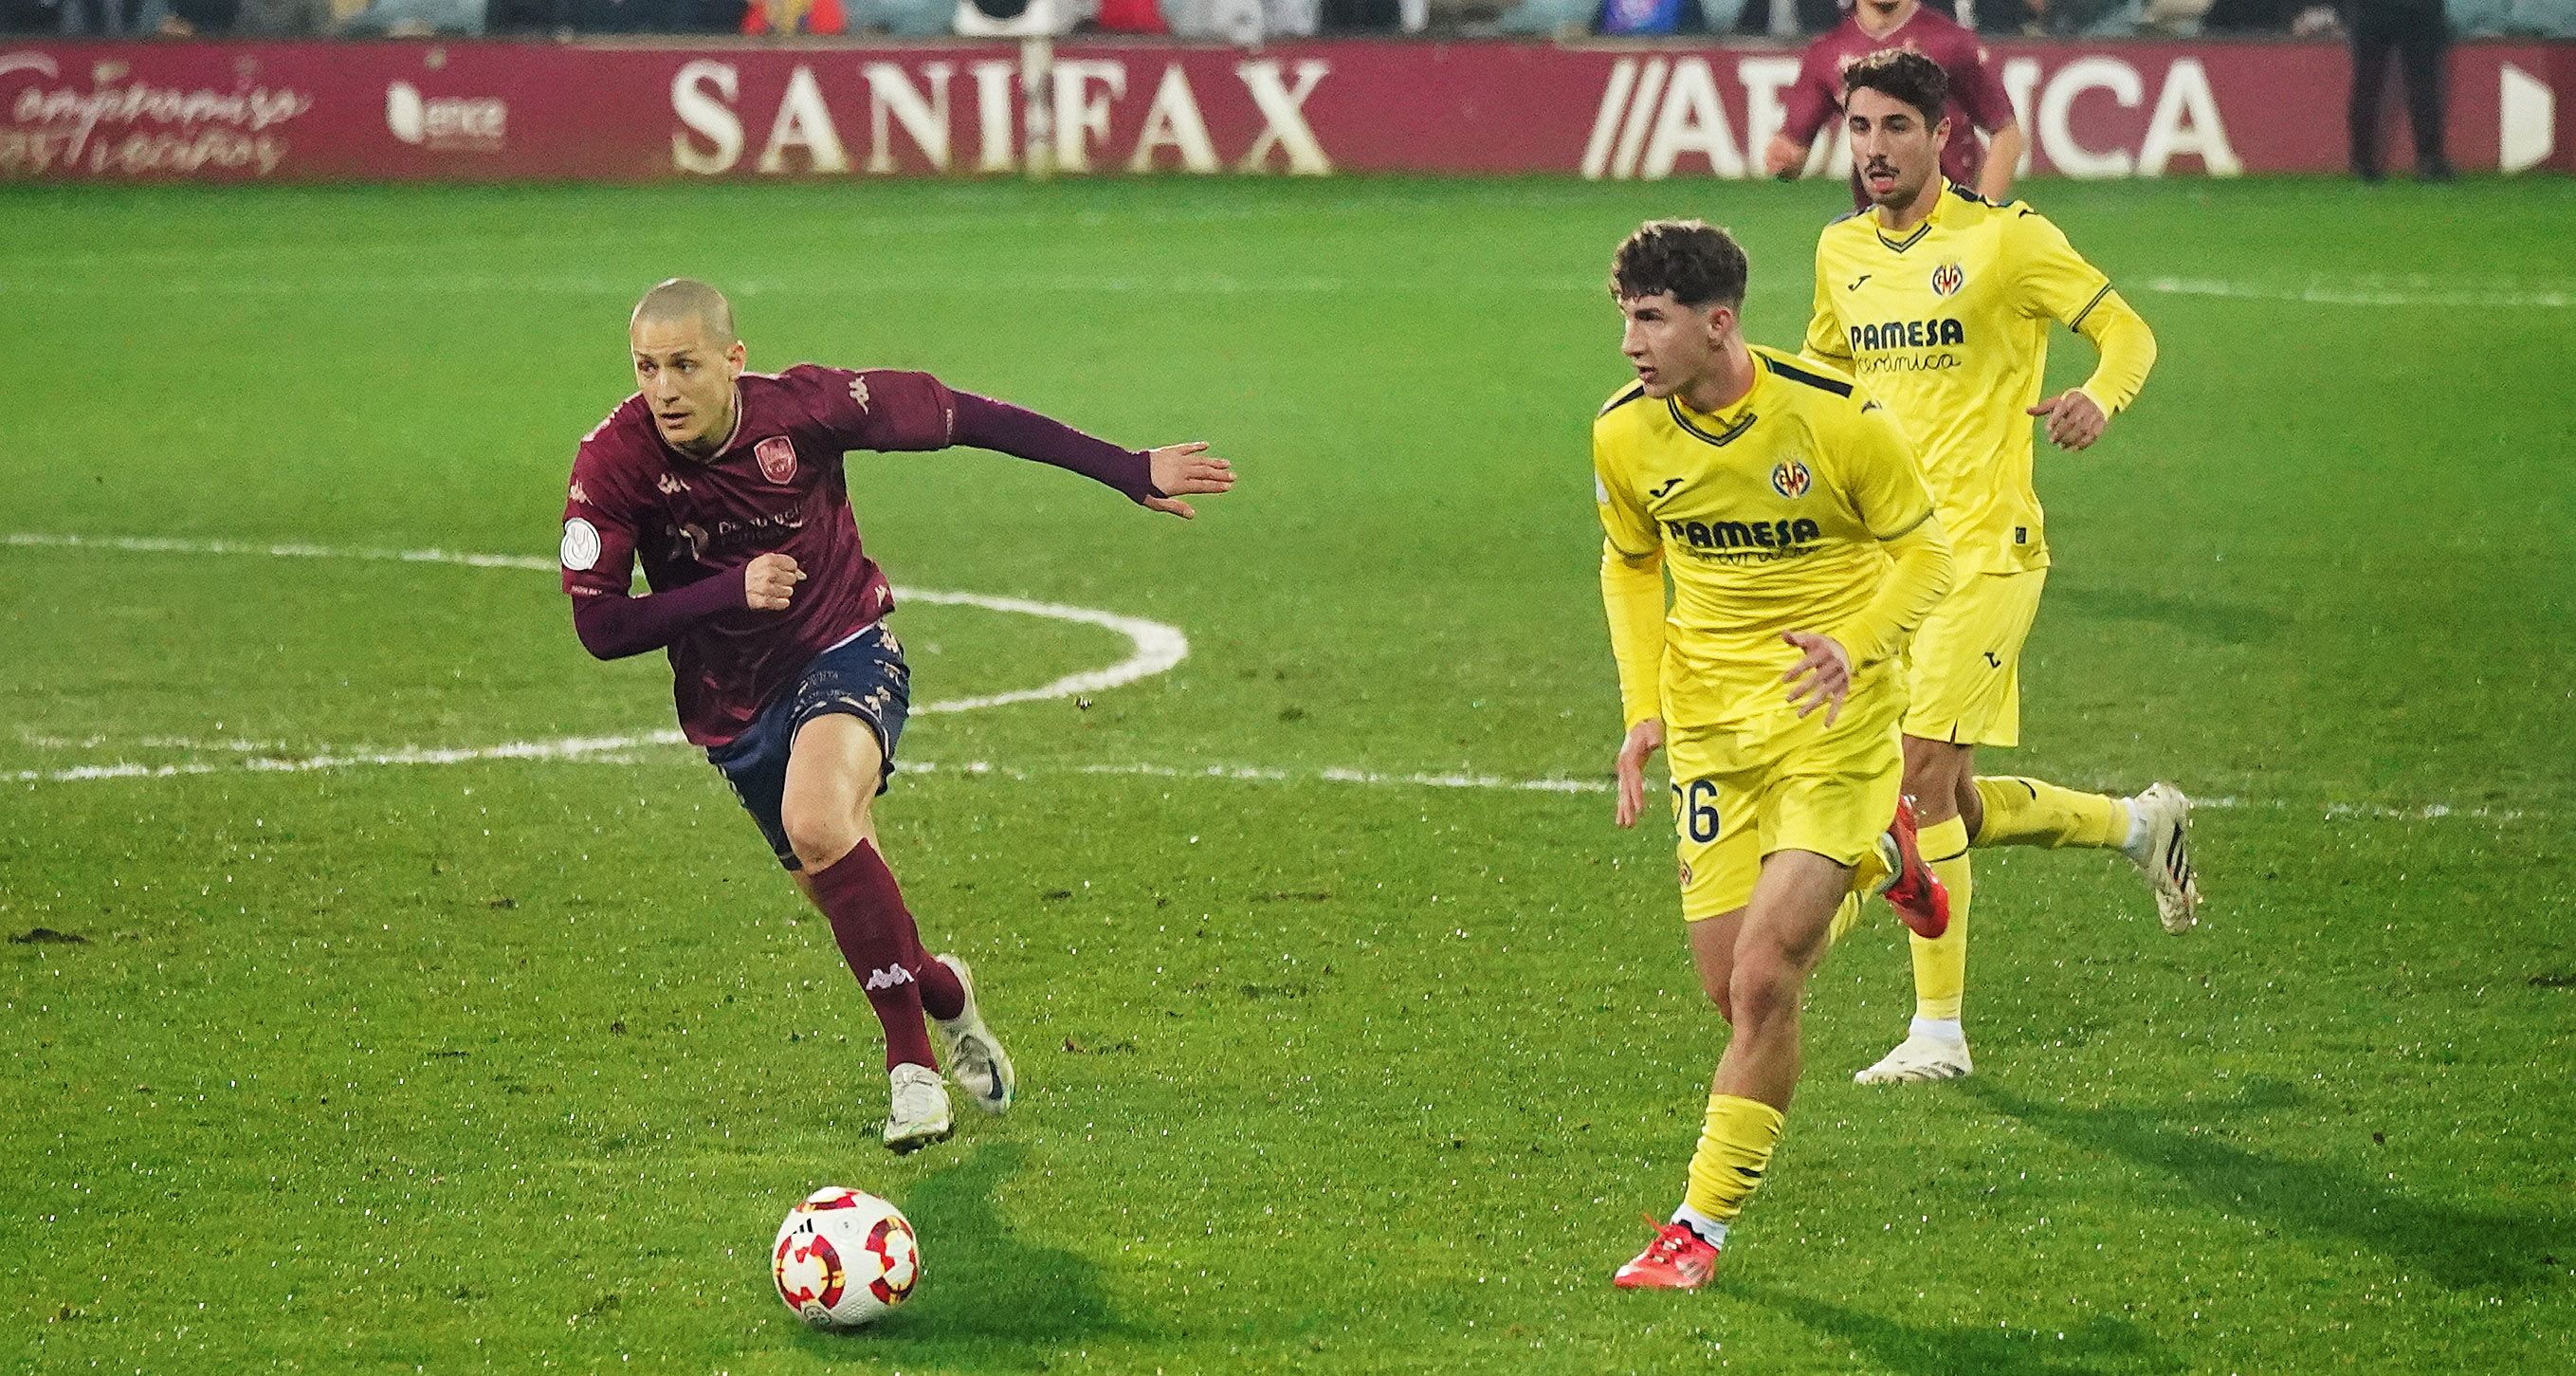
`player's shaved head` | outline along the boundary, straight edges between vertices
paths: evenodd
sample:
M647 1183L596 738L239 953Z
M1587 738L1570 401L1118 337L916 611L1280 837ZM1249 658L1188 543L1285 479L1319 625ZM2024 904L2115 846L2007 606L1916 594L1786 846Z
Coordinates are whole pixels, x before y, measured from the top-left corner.
M630 322L630 352L641 398L648 404L662 437L676 449L709 459L729 441L739 407L734 386L746 359L726 297L710 285L693 279L673 278L653 287L637 305Z
M705 282L686 278L673 278L661 282L645 294L636 307L630 323L631 331L650 324L685 325L694 321L702 324L707 337L721 347L740 342L729 301L720 291Z

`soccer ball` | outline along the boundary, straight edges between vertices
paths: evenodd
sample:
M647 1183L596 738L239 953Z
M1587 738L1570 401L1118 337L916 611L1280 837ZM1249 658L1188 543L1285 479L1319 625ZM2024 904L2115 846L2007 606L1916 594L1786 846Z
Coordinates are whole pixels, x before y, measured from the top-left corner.
M920 1266L916 1236L907 1218L889 1202L865 1192L841 1187L827 1187L813 1193L786 1215L773 1248L773 1275L778 1294L787 1307L815 1328L846 1330L866 1325L907 1300L917 1284Z

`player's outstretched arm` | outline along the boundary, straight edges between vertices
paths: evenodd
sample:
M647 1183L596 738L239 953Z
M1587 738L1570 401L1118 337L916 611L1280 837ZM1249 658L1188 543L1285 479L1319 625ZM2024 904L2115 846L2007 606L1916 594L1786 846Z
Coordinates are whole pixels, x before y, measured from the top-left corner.
M1215 495L1230 491L1236 478L1228 460L1210 453L1206 442L1187 442L1148 450L1148 471L1158 495L1144 498L1141 505L1187 519L1195 519L1194 507L1178 498L1187 495Z
M947 441L1003 453L1081 473L1114 488L1141 505L1188 519L1196 514L1188 502L1176 500L1183 495L1209 495L1229 490L1235 478L1229 462L1208 453L1206 443L1193 442L1143 451L1127 450L1031 410L971 393L944 389L955 422Z

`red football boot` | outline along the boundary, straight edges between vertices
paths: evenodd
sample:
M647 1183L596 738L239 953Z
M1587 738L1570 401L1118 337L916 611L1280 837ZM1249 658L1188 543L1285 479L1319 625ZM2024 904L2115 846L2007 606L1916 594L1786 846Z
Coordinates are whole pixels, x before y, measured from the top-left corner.
M1900 797L1893 820L1885 836L1894 843L1896 876L1881 891L1913 933L1925 939L1938 939L1949 925L1949 902L1946 891L1920 855L1914 812L1910 798Z
M1614 1286L1624 1289L1656 1289L1695 1290L1711 1279L1721 1250L1705 1241L1684 1223L1660 1224L1656 1239L1637 1257L1619 1268L1614 1277Z

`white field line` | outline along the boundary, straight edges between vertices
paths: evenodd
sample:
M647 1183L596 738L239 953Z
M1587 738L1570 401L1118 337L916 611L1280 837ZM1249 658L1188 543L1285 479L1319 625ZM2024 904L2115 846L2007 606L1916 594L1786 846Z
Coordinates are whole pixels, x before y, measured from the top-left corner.
M49 749L145 748L232 754L233 759L151 765L127 762L0 774L0 780L28 785L245 773L301 773L369 767L435 766L495 761L638 763L644 748L683 745L679 731L507 742L494 745L298 751L279 743L236 739L57 737L20 733L27 745ZM1467 772L1393 772L1330 766L1297 769L1239 764L1176 766L1145 763L1100 763L1030 769L972 760L964 763L908 762L902 768L914 774L953 773L1023 781L1046 775L1116 776L1265 783L1320 782L1363 786L1525 792L1565 795L1609 793L1608 780L1558 777L1523 779ZM973 606L1101 626L1128 636L1136 648L1129 659L1106 669L1069 675L1038 688L924 704L915 713L951 712L1100 691L1167 671L1187 656L1187 640L1176 627L1093 609L959 592L898 589L900 600ZM146 537L97 537L36 533L5 533L0 546L107 549L128 552L355 559L549 571L556 565L542 557L466 553L430 548L407 550ZM2523 811L2436 803L2411 807L2370 804L2326 804L2312 809L2327 817L2378 820L2478 819L2502 822L2521 820ZM2199 809L2300 810L2286 799L2196 798Z
M2565 308L2576 304L2576 291L2510 288L2446 287L2431 283L2409 285L2363 282L2351 284L2291 286L2218 280L2157 277L2141 280L2142 289L2163 294L2328 305L2396 307Z
M684 744L677 731L513 742L481 747L410 747L388 750L254 756L221 762L196 761L165 765L117 764L19 772L0 779L30 784L241 773L296 773L368 767L446 765L506 760L631 764L655 762L643 749ZM1333 766L1290 768L1241 764L1182 766L1135 762L1023 767L982 761L901 763L902 772L918 775L960 775L1023 782L1067 776L1160 778L1169 780L1256 783L1327 783L1357 786L1517 792L1559 795L1607 795L1614 787L1608 779L1555 777L1521 778L1466 772L1395 772ZM2334 820L2415 821L2454 819L2512 822L2524 819L2524 811L2483 806L2351 804L2300 805L2284 799L2251 799L2224 795L2194 798L2196 811L2309 811ZM197 742L169 741L175 747L200 746ZM222 748L221 742L205 742L199 748Z
M896 588L896 600L938 605L961 605L1095 626L1126 636L1132 644L1128 658L1105 668L1074 673L1037 687L958 699L927 702L912 708L915 714L949 713L1100 692L1167 672L1184 660L1190 650L1185 634L1168 624L1090 608L956 591ZM471 553L432 548L396 549L147 537L102 537L65 534L15 532L0 535L0 544L8 547L98 549L118 552L329 559L422 563L533 571L554 571L556 562L537 556ZM385 763L423 762L385 759ZM208 748L245 749L238 745Z

